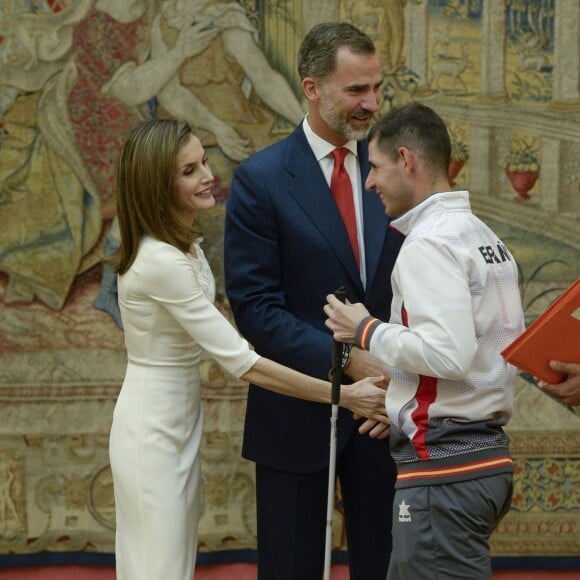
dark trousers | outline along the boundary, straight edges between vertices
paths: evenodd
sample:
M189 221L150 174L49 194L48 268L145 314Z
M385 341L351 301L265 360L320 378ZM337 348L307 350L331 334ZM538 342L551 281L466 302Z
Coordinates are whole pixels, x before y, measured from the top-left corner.
M510 508L512 493L512 473L506 473L455 483L400 489L396 492L394 506L394 547L387 580L431 580L435 578L445 580L490 580L492 574L489 541L492 532Z
M323 572L325 546L328 470L306 474L282 472L257 464L256 477L258 539L258 580L320 580ZM396 468L388 451L388 443L355 434L337 459L336 474L340 481L346 529L351 580L385 580L391 551L392 506Z

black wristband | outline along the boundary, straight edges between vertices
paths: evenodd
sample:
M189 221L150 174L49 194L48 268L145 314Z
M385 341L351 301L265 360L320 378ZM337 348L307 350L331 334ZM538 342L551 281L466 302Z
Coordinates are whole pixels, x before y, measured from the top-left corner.
M351 350L353 345L350 343L344 343L343 346L342 356L341 363L341 367L343 370L347 367L350 362L350 358Z

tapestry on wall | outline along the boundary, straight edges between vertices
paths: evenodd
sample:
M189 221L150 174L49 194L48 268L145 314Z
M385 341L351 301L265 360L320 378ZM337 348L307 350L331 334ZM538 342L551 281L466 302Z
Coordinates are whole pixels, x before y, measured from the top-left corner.
M0 374L0 555L85 552L111 554L114 550L114 502L108 456L108 437L113 409L126 366L123 336L100 262L116 240L113 188L114 165L121 144L135 124L152 117L185 117L196 126L217 180L217 206L203 219L204 249L217 279L218 307L230 317L223 284L222 244L224 204L234 168L240 160L289 133L305 111L294 60L302 37L313 23L341 18L352 22L372 36L384 64L383 110L416 98L435 108L449 124L453 147L450 180L455 188L469 188L475 212L499 234L519 262L526 319L531 321L580 274L580 57L577 40L580 12L578 0L488 0L319 0L239 0L4 0L0 5ZM528 375L518 375L514 416L508 428L516 470L513 507L492 538L493 556L563 557L580 555L580 418L541 393ZM208 358L202 366L205 423L202 453L203 507L200 523L200 552L219 553L256 548L253 466L240 456L247 385L228 377ZM332 544L340 551L346 548L339 493Z

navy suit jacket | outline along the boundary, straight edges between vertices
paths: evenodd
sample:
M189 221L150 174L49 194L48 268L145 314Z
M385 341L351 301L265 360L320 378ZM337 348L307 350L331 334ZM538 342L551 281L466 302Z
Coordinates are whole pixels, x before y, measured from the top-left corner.
M343 285L351 302L363 302L373 315L384 320L389 319L391 298L390 276L403 237L389 227L383 205L376 193L364 190L362 197L367 285L363 288L344 224L322 172L300 124L290 136L250 157L237 167L228 196L225 233L225 271L226 289L238 328L259 354L315 377L326 379L331 364L332 336L324 324L326 296ZM248 394L243 451L244 457L276 469L302 473L314 472L327 467L329 458L330 406L285 396L251 385ZM337 455L350 437L359 436L351 412L339 409ZM363 186L369 170L367 142L358 142L358 152Z

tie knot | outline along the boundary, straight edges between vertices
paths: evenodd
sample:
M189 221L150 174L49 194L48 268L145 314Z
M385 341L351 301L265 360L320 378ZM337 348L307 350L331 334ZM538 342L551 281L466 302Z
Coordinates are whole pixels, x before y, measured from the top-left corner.
M347 148L343 147L338 147L340 148L335 148L332 152L333 157L336 165L344 165L344 160L349 151Z

